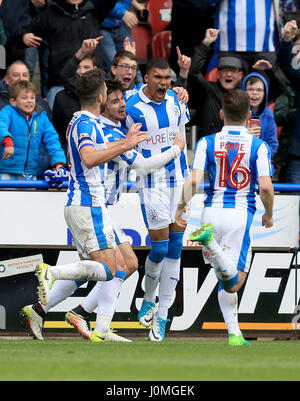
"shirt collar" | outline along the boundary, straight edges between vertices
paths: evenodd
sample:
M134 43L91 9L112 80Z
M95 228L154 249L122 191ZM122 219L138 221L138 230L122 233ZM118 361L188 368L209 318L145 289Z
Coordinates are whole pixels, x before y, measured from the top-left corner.
M222 128L222 132L239 132L237 133L244 132L248 132L247 128L244 126L225 126Z
M100 115L100 121L105 124L113 126L117 128L120 128L121 126L121 122L116 123L113 121L109 119L102 115Z

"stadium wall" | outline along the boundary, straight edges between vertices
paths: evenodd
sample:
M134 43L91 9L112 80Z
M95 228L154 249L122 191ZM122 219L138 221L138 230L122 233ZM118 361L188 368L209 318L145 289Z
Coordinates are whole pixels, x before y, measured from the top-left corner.
M0 208L5 211L0 238L0 336L9 333L23 334L24 330L19 319L19 311L24 305L31 304L37 300L36 288L37 282L33 272L36 264L41 261L51 264L60 264L78 260L78 256L72 244L72 238L65 225L63 214L63 206L67 195L63 192L20 192L3 191L1 195ZM298 271L299 197L291 195L276 195L274 208L275 222L273 229L267 230L260 226L262 207L259 201L256 215L254 219L254 242L252 265L245 286L239 291L239 319L241 328L245 334L253 336L290 336L297 333L300 310L298 306L300 287L300 275ZM191 206L191 216L185 237L181 265L181 275L173 305L170 311L170 322L167 328L168 333L173 335L194 335L213 336L226 334L226 330L217 300L217 281L213 269L204 264L200 247L189 246L187 238L189 232L198 224L201 213L202 195L196 195ZM137 193L123 196L120 205L112 208L111 213L130 237L139 261L139 270L126 281L122 288L112 327L121 332L140 334L148 333L137 321L137 314L142 302L144 283L144 262L149 251L149 241L139 208ZM70 297L50 311L46 317L44 328L45 334L58 333L74 333L74 329L64 322L64 316L67 311L78 305L91 288L93 283L83 285ZM93 314L92 326L97 315Z

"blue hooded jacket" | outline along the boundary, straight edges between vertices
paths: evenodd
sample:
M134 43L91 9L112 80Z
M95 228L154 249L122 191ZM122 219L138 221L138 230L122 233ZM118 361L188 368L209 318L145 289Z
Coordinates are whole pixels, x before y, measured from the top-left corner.
M39 168L39 162L40 146L43 142L50 158L50 164L53 166L58 163L66 164L66 157L59 140L58 135L50 121L45 111L38 112L34 111L29 122L25 115L21 113L16 106L6 105L0 112L0 173L37 175ZM4 150L3 139L6 137L12 137L14 145L14 153L9 159L5 160L1 158Z
M267 107L268 103L268 99L269 87L268 83L264 76L258 73L254 72L247 75L244 79L242 85L242 89L246 91L246 84L250 77L258 77L263 82L265 89L265 95L262 102L259 107L256 113L251 109L252 114L252 118L258 118L260 121L261 130L260 139L264 140L269 146L271 151L271 157L273 157L276 153L279 145L277 137L277 126L275 120L274 115L271 109Z
M122 19L126 11L128 11L130 7L132 0L118 0L110 13L101 24L101 28L108 29L119 27L124 24L123 20Z

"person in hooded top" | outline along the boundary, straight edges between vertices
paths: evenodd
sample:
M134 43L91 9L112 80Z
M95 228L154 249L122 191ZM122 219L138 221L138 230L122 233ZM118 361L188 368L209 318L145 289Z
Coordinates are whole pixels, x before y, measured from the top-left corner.
M265 141L269 145L271 152L271 158L276 154L278 148L277 127L273 112L268 106L268 100L269 86L267 81L263 75L256 72L252 72L245 77L242 84L242 89L247 91L249 95L252 117L247 127L250 132L254 135Z

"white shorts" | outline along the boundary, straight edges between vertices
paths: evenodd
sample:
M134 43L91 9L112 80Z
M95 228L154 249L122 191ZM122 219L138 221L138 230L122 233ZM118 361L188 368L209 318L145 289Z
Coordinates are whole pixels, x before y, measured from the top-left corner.
M214 238L221 247L226 255L236 264L236 268L241 271L248 272L250 267L252 254L251 244L252 242L252 228L253 214L243 210L228 208L223 208L205 207L202 214L201 223L206 224L211 223L213 226L213 230ZM203 247L203 254L205 261L213 266L213 262L207 248Z
M74 243L79 254L88 259L90 258L89 253L96 251L110 248L115 249L116 243L112 220L106 207L93 207L77 206L65 206L64 211L65 220L74 238Z
M182 185L176 187L160 188L144 188L139 190L139 194L140 198L141 206L143 216L146 227L151 230L156 230L168 227L170 223L171 224L175 222L175 217L177 209L178 204L180 200L183 187Z
M128 242L130 243L130 239L125 233L121 227L117 224L115 220L111 217L112 225L114 231L116 243L118 245L123 243ZM113 205L112 205L108 207L108 212L110 212L110 208L112 208L115 206Z

